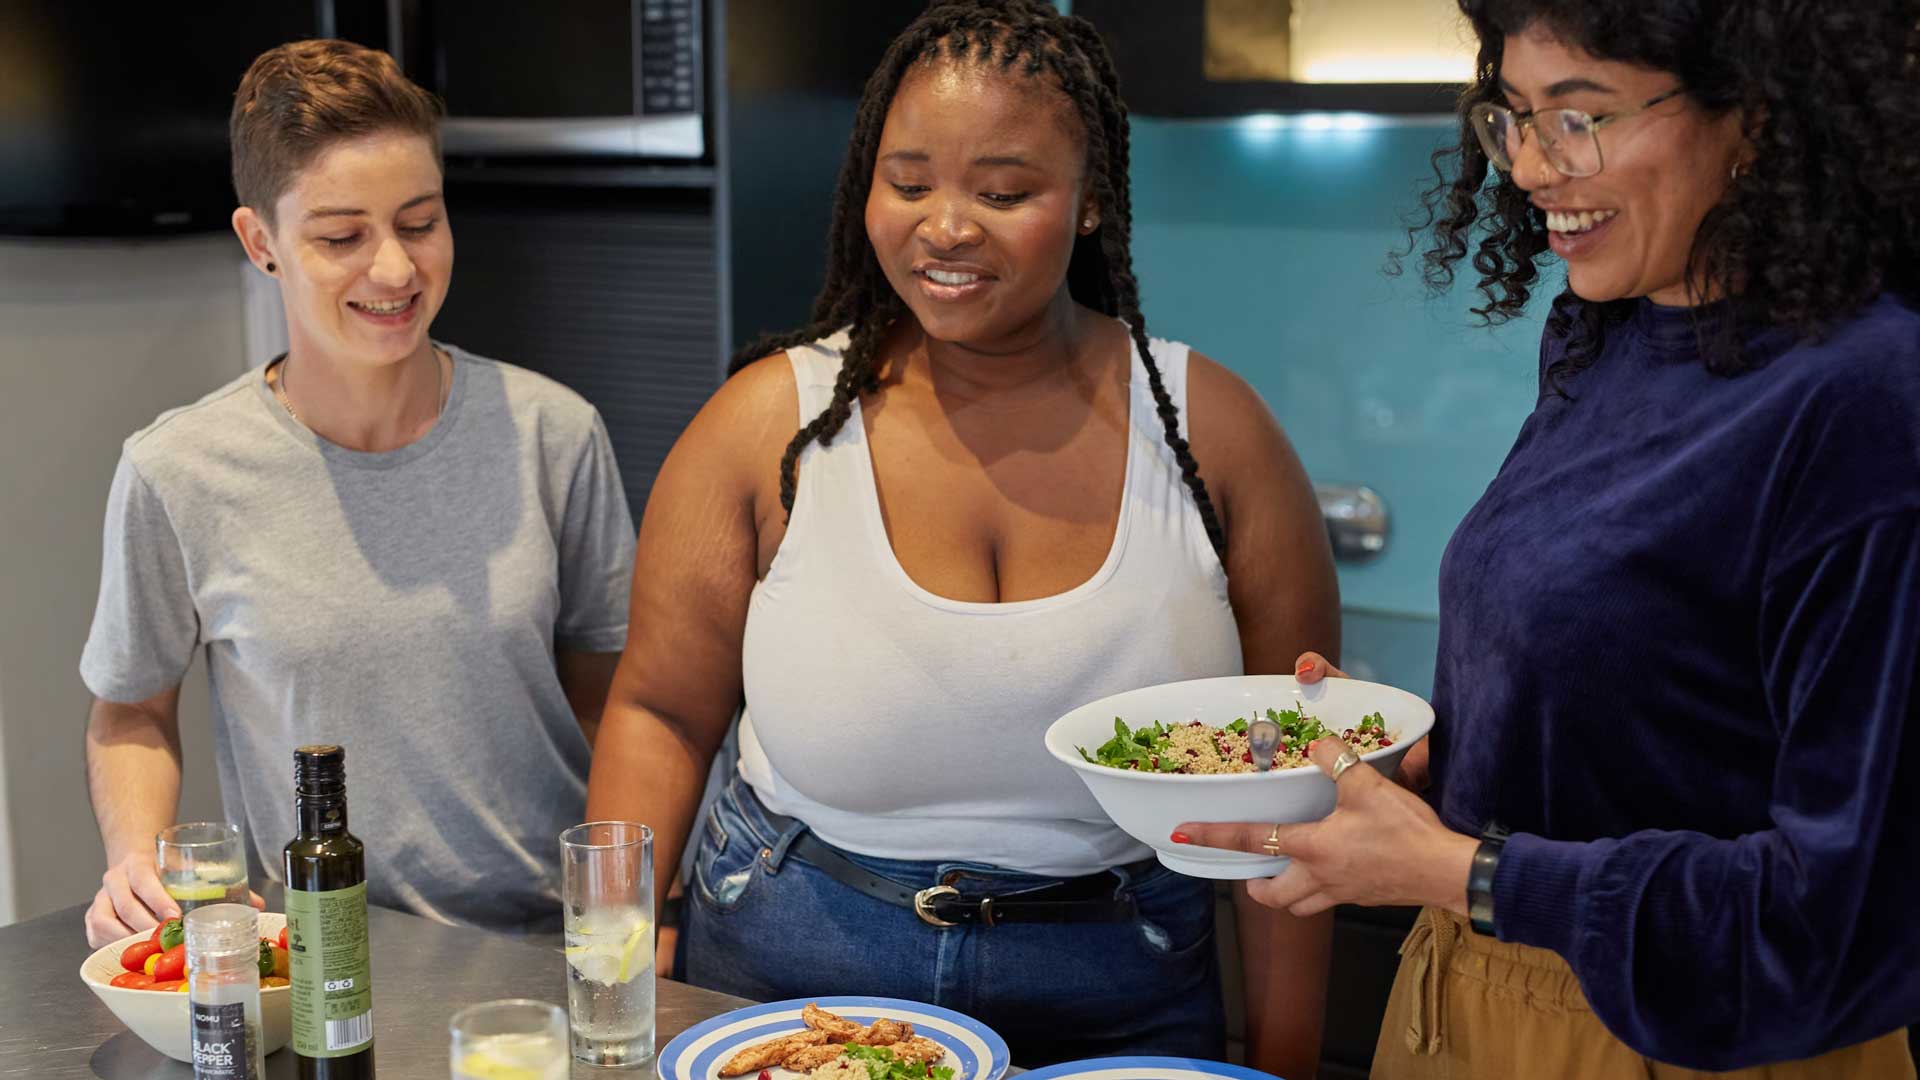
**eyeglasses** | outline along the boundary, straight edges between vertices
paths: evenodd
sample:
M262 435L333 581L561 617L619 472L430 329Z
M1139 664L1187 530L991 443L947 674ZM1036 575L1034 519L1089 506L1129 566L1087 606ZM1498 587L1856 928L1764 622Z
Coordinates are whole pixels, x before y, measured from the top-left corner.
M1561 174L1575 179L1598 174L1605 167L1597 134L1602 127L1641 113L1684 92L1684 88L1676 87L1628 110L1598 117L1572 108L1543 109L1520 114L1501 105L1485 102L1473 106L1468 117L1485 153L1496 168L1510 173L1528 127L1537 134L1545 159Z

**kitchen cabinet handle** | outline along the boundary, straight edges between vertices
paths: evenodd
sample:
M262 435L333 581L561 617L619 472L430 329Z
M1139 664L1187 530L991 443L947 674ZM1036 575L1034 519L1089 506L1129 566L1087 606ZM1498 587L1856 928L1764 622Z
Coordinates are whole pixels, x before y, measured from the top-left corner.
M1386 503L1378 493L1364 485L1315 484L1315 492L1336 560L1342 563L1364 563L1376 558L1386 550L1390 534L1390 516Z

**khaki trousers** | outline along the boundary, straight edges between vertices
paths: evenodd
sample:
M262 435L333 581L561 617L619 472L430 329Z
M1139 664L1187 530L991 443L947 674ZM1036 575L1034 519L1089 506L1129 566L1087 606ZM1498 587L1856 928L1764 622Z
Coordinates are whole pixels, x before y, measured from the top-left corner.
M1401 962L1382 1025L1371 1074L1373 1080L1683 1080L1712 1077L1745 1080L1913 1080L1917 1076L1904 1029L1811 1059L1713 1074L1664 1064L1643 1057L1610 1034L1593 1014L1567 962L1549 950L1502 942L1473 932L1464 919L1442 909L1424 909L1401 950Z

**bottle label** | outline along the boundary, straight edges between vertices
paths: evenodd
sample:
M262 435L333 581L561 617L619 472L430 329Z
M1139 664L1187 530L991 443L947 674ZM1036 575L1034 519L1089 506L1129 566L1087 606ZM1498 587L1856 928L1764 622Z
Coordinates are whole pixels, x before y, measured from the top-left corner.
M315 892L287 888L286 897L293 1049L302 1057L331 1058L359 1052L372 1043L373 1033L371 1014L372 997L365 882L344 889Z
M190 1005L193 1066L195 1080L255 1080L253 1045L254 1035L246 1023L244 1003L206 1004L193 1001Z

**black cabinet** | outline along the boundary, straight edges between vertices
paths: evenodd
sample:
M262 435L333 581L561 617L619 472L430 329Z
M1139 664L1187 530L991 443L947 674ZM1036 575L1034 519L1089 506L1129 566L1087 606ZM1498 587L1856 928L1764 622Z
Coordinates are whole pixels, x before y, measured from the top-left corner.
M618 190L453 184L449 189L449 214L459 246L454 285L435 326L436 335L473 351L547 374L580 393L598 408L606 422L636 524L655 476L674 440L718 384L719 273L711 192L699 189L666 189L639 199Z
M761 334L803 324L822 278L834 190L861 88L891 39L918 11L887 0L708 0L703 10L709 160L683 162L558 155L449 153L447 187L450 216L458 242L457 284L435 325L436 335L477 352L551 375L593 401L607 422L636 520L667 450L722 379L729 354Z

